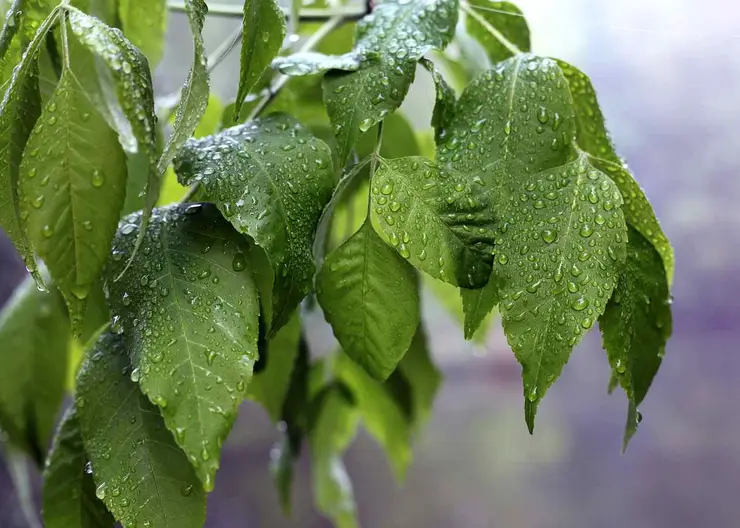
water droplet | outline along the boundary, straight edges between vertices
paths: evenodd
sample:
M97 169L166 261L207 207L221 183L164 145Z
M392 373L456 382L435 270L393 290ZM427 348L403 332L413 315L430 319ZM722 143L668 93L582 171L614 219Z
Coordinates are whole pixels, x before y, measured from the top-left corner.
M243 271L246 267L246 256L242 253L237 253L234 257L232 261L232 267L234 271L239 272Z
M589 305L590 301L582 296L581 296L572 304L572 308L577 311L582 311L586 309Z
M92 180L92 184L95 188L99 188L103 186L104 182L104 176L103 174L100 170L96 169L93 171Z
M554 243L557 238L557 231L555 231L547 229L548 230L543 230L541 234L543 240L547 243Z
M101 500L105 499L106 493L106 487L107 487L106 483L101 483L96 489L95 493L97 498Z

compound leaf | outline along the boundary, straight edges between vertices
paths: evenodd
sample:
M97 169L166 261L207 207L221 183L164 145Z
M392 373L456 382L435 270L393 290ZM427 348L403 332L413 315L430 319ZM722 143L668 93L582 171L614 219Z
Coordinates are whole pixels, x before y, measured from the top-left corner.
M486 284L490 274L494 236L494 217L489 196L481 178L443 170L422 156L389 160L381 160L371 183L371 215L373 226L411 264L435 278L455 285L467 287L480 287Z
M25 220L29 237L48 268L52 278L67 302L74 329L78 331L84 315L86 300L94 284L100 276L108 256L126 194L126 160L116 134L108 125L71 69L65 67L56 89L47 103L28 140L25 156L21 165L20 193L27 215Z
M284 14L275 0L245 0L243 10L240 76L236 99L233 121L238 121L242 102L257 84L274 57L279 53L287 30Z
M500 2L488 0L468 0L468 7L466 11L466 28L469 34L481 43L493 65L494 64L507 59L518 52L530 52L530 32L526 20L519 8L508 2Z
M180 182L185 185L200 183L204 199L216 204L224 216L241 233L249 235L265 250L274 271L271 312L266 315L272 333L285 324L296 307L309 291L314 270L312 247L315 231L324 207L330 199L334 183L330 149L289 116L277 114L232 128L210 137L189 141L179 154L175 164ZM262 291L263 296L270 295L270 291Z
M626 266L620 277L613 295L600 319L599 323L610 364L618 382L627 394L631 411L628 418L624 442L625 447L637 427L636 409L643 400L662 361L667 341L672 331L672 322L669 287L660 254L653 245L634 228L629 227Z
M213 488L215 472L218 468L221 446L233 423L238 406L244 398L257 354L259 301L249 261L250 248L245 238L236 232L212 205L189 204L156 209L144 239L143 246L131 262L130 271L121 281L114 281L134 250L137 213L125 218L116 237L111 265L106 273L109 305L116 329L122 332L131 354L134 370L132 374L150 400L159 406L166 424L193 464L207 492Z
M123 336L108 332L102 335L87 356L78 374L76 399L77 415L85 449L89 457L96 486L95 494L125 528L148 525L159 528L202 528L205 521L205 496L194 470L166 427L158 409L148 401L135 382L131 380L131 366Z
M0 314L0 386L0 426L12 444L28 453L38 464L42 464L64 393L67 365L67 346L69 338L68 322L62 300L55 290L49 293L40 292L31 279L27 279L17 289Z
M158 64L162 57L167 18L167 9L166 0L120 0L118 4L118 14L125 37L146 56L152 68Z
M95 496L96 487L91 471L87 468L88 458L84 448L76 410L73 406L65 415L57 433L44 474L43 497L43 517L46 528L114 528L115 521L102 502Z
M375 378L384 380L393 372L410 345L419 322L419 298L416 278L412 267L406 262L376 234L368 219L354 235L327 257L316 279L317 297L327 320L331 325L340 344L348 356Z

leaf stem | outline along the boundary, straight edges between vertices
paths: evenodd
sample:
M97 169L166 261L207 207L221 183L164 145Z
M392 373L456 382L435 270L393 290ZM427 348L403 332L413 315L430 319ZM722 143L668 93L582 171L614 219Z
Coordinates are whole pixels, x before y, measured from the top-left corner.
M509 40L497 29L492 25L483 17L479 14L475 12L472 6L463 0L460 4L461 10L474 19L515 56L523 52L516 45Z
M349 19L359 19L366 15L366 9L363 4L362 6L349 7L339 6L327 9L321 8L304 8L300 9L299 17L301 21L325 21L334 17L339 16ZM243 16L243 8L241 4L230 4L215 2L208 2L209 14L220 16L239 17ZM169 0L167 6L171 10L180 12L184 12L186 8L184 0ZM282 8L288 17L290 13L290 8Z

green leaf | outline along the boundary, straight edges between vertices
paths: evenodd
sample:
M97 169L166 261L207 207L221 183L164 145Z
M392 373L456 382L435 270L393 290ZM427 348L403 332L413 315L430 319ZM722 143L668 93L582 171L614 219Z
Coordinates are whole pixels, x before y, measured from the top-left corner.
M309 440L311 451L311 469L315 504L319 511L331 519L337 528L359 528L352 485L341 457L354 437L356 431L358 415L351 403L347 398L346 391L336 385L331 385L322 393L316 397L319 408L316 419L312 425Z
M26 222L29 236L39 255L45 262L56 285L66 300L75 332L79 331L84 314L86 301L107 260L126 194L126 160L116 134L98 111L73 71L65 66L58 85L44 109L28 140L25 156L21 165L20 194L27 215ZM104 203L106 207L95 207Z
M492 306L500 299L504 330L517 358L523 367L526 421L532 431L537 406L568 360L572 349L603 312L622 268L627 237L620 192L609 177L597 170L575 146L576 124L570 93L562 72L554 61L529 55L521 55L504 62L475 80L462 95L454 121L439 146L437 159L444 169L480 176L491 194L498 221L496 252L491 281L494 285L486 290L486 306Z
M12 444L30 454L39 465L43 462L59 408L63 399L67 365L67 345L69 337L68 323L62 300L56 291L45 293L38 291L33 281L27 278L17 289L0 314L0 426Z
M283 405L290 389L293 369L298 356L299 348L301 322L298 314L294 314L286 325L280 329L272 339L267 340L264 350L260 350L260 363L265 362L265 366L260 372L256 372L248 389L248 396L262 404L273 422L279 421L282 417Z
M626 267L620 277L613 295L600 319L599 323L610 364L618 382L624 390L630 402L630 408L637 408L643 400L656 374L664 356L666 343L672 332L672 322L669 287L660 255L651 243L634 228L629 228L628 237ZM624 445L626 446L636 427L636 416L628 416Z
M403 481L408 467L412 459L411 444L412 427L407 415L384 384L374 379L350 359L348 355L341 353L336 359L334 370L336 377L349 387L361 416L364 426L370 434L384 449L389 459L394 474L398 481Z
M25 48L28 43L33 41L38 34L37 29L44 24L59 3L57 0L26 0L22 7L23 14L22 17L22 27L23 47Z
M242 102L257 84L272 60L280 51L286 32L285 16L276 0L245 0L243 10L240 79L236 99L236 104L233 121L238 121Z
M164 41L167 19L167 9L166 0L120 0L118 4L118 15L125 37L146 56L152 69L158 64L162 57L164 46Z
M431 353L428 348L427 337L421 324L417 329L413 340L408 350L400 363L397 371L409 388L411 408L410 421L414 428L418 428L426 422L431 413L434 400L442 381L442 374L432 361Z
M368 220L358 231L326 259L316 279L317 297L327 320L331 325L338 341L348 356L375 378L384 380L393 372L410 345L419 322L420 305L416 278L412 267L405 261L375 233Z
M495 307L497 307L500 301L500 291L502 287L502 283L498 276L492 276L487 284L482 288L475 289L461 288L460 293L462 301L462 310L464 314L464 321L463 325L465 340L472 340L478 333L483 323L489 316Z
M499 2L488 0L467 0L466 17L466 28L469 34L479 41L485 50L490 60L494 64L504 60L519 52L529 52L531 47L530 42L530 32L526 20L519 8L508 2Z
M272 67L278 70L285 75L296 76L317 75L331 70L352 71L358 70L362 64L362 57L357 53L352 51L341 55L326 55L322 53L308 51L297 53L284 57L277 57L272 62Z
M161 179L156 164L156 120L154 109L152 81L147 61L143 54L124 37L121 32L106 25L99 20L76 10L70 10L67 14L71 29L80 42L107 65L114 81L119 104L131 128L131 132L137 143L137 150L145 155L149 163L141 232L145 232L152 210L157 202L161 186Z
M205 497L194 470L183 453L176 445L157 408L150 403L131 379L131 368L125 343L121 336L107 332L98 341L85 360L78 376L76 403L78 420L85 449L89 457L96 486L95 495L102 500L117 520L126 528L148 525L159 528L201 528L205 521Z
M352 72L330 71L324 78L324 99L338 142L341 164L345 162L360 135L365 132L399 107L403 101L413 80L417 61L432 48L444 48L453 37L458 14L458 0L389 0L376 4L374 11L358 24L355 52L362 57L360 69Z
M141 248L131 262L130 271L121 281L114 281L134 251L139 213L124 218L115 240L112 261L106 272L108 300L116 329L122 332L131 354L134 370L132 374L151 401L159 406L166 424L195 467L207 491L213 490L214 474L218 468L221 446L233 423L238 406L244 398L257 354L259 302L249 260L250 248L245 238L235 232L212 205L190 204L156 209Z
M46 528L114 528L115 521L102 502L95 495L96 486L91 472L86 468L88 457L84 449L80 428L75 409L73 406L66 412L58 431L44 473L43 498L43 517Z
M449 284L439 281L433 279L427 275L423 275L423 284L431 293L441 305L454 319L463 328L465 328L466 308L464 304L466 293L479 290L470 290L457 288ZM471 327L468 332L472 331L472 337L467 337L478 344L485 344L488 333L495 318L497 312L489 312L483 316L483 320L474 331Z
M25 227L21 222L21 206L18 194L19 171L24 149L33 128L41 113L41 104L38 80L38 54L46 35L59 16L56 12L43 22L23 54L19 65L14 69L0 107L0 225L19 251L27 268L31 271L38 283L42 283L37 271L34 252L26 233Z
M411 264L435 278L456 285L471 287L483 286L489 278L493 248L494 226L491 202L481 177L472 178L467 174L442 170L425 158L411 157L392 160L380 160L379 166L372 179L371 189L372 193L371 216L374 228Z
M643 191L624 162L617 154L606 128L605 119L598 104L595 91L588 76L573 66L563 61L557 61L568 82L574 105L577 128L577 140L580 148L588 154L590 162L614 181L622 194L624 202L623 209L626 221L652 243L662 258L670 286L674 271L674 251L663 232L652 208Z
M286 323L297 306L309 291L314 271L312 248L315 231L323 209L331 197L334 180L330 150L293 119L284 115L273 116L228 129L214 136L188 142L180 152L175 163L180 182L184 185L200 183L204 200L214 203L239 232L250 236L265 250L274 270L271 312L265 315L272 334ZM270 296L270 290L261 292L263 296Z
M446 81L442 75L436 68L433 62L423 57L420 62L431 74L435 86L436 94L436 100L432 117L432 125L435 130L435 138L438 139L444 132L445 127L451 122L454 115L457 98L455 92Z
M171 135L158 162L158 174L163 174L181 146L191 137L207 108L210 90L209 83L209 76L202 33L204 23L208 8L204 0L185 0L185 4L189 22L194 41L194 55L193 64L182 90Z

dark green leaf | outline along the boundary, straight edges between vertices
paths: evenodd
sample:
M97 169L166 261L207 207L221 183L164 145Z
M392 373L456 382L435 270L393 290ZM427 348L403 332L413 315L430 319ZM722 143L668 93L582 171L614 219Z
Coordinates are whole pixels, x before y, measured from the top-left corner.
M456 95L454 91L447 83L443 76L436 68L433 62L422 57L421 63L430 73L435 84L436 96L436 101L433 112L432 119L432 125L435 130L435 138L438 139L444 132L445 127L451 122L455 112L455 108L457 101Z
M464 335L466 340L472 340L485 320L500 301L500 291L502 287L502 282L498 276L492 275L487 284L482 288L474 289L462 288L460 291L462 302L462 310L464 314Z
M582 72L573 66L563 61L557 61L568 82L573 100L577 127L577 139L579 147L589 155L590 162L596 167L607 174L616 184L623 196L625 220L651 242L662 258L670 286L674 270L674 256L673 249L663 232L652 208L643 191L626 165L616 152L606 128L604 116L598 104L595 91L589 78Z
M14 69L0 107L0 225L21 254L26 266L40 283L33 249L21 220L21 206L18 194L19 174L24 148L33 128L41 113L41 104L38 81L38 54L48 32L59 16L56 12L39 26L33 39L26 49L18 66Z
M0 418L0 428L5 431L11 443L30 454L39 464L43 461L64 392L67 364L68 323L62 300L56 292L46 293L38 291L32 280L27 279L16 291L0 314Z
M78 419L85 449L89 456L96 486L96 496L103 501L115 517L125 528L147 525L158 528L202 528L205 521L205 497L195 472L184 454L175 443L159 412L140 391L138 385L130 379L131 368L124 340L119 335L108 333L103 335L85 360L78 375L76 403Z
M209 77L202 33L205 18L208 11L206 3L202 0L185 0L186 9L191 30L194 40L194 55L193 64L186 81L181 90L181 97L177 108L175 120L171 135L158 162L158 173L163 174L181 146L191 137L207 108L209 96Z
M393 160L381 160L372 180L371 218L375 228L411 264L435 278L456 285L471 287L483 286L489 278L494 234L493 212L484 182L480 177L471 177L467 174L442 170L425 158L412 157Z
M386 379L396 367L410 345L419 322L419 299L414 271L395 251L379 238L367 219L359 231L327 257L316 279L317 296L327 320L331 325L340 344L348 355L374 377L381 380Z
M375 380L345 354L341 354L336 358L335 371L336 377L348 386L354 397L365 427L368 431L384 449L390 461L394 474L399 481L403 481L412 457L411 446L411 438L412 428L407 416L384 384Z
M167 0L119 0L118 7L118 14L124 34L128 40L138 48L147 58L153 69L161 59L163 53L165 32L167 19Z
M643 400L661 363L667 341L672 331L672 321L669 289L661 257L652 244L635 229L630 227L628 234L626 268L620 277L613 295L599 321L604 340L604 344L612 370L635 410ZM635 422L635 417L628 417L625 447L632 433L629 426Z
M421 324L416 331L414 338L397 371L409 386L411 405L411 423L416 428L424 424L430 415L435 397L442 381L442 374L432 361L431 353L428 348L427 337Z
M298 314L294 314L286 325L280 329L272 339L267 340L265 350L260 350L260 362L265 361L265 367L253 377L248 389L248 396L263 405L271 419L276 422L282 418L283 406L291 384L291 377L298 354L299 346L301 322Z
M91 471L87 469L88 457L85 451L75 408L73 407L66 413L57 433L44 474L43 499L43 517L46 528L114 528L115 521L102 502L95 495L96 487Z
M153 208L157 202L161 186L161 179L156 164L156 119L154 111L153 91L151 77L147 61L140 51L127 40L119 30L109 27L96 18L88 16L76 10L72 10L67 13L71 29L80 42L107 65L113 78L119 103L125 117L130 125L131 133L137 144L137 150L144 153L149 163L144 212L142 216L142 233L144 232Z
M29 237L69 306L73 327L78 331L84 315L86 300L93 285L97 281L108 258L112 239L115 233L126 192L126 175L125 156L116 135L96 108L72 70L65 66L58 85L45 107L29 138L20 171L20 197L27 213L26 222Z
M249 247L246 239L233 230L212 205L189 204L156 209L142 245L123 280L114 281L134 251L138 213L123 220L115 241L111 265L106 272L109 305L118 331L122 332L132 355L133 375L152 402L160 407L166 424L195 467L207 491L213 488L214 475L219 466L221 446L233 423L238 406L244 398L257 354L257 342L259 303L249 259Z
M266 315L272 334L285 323L309 290L314 270L312 247L315 231L323 209L330 198L334 180L329 149L294 120L284 115L273 116L228 129L212 137L189 141L179 154L176 163L180 182L187 186L199 182L203 190L203 199L214 203L239 232L249 235L266 251L274 271L271 312ZM268 290L262 292L263 297L271 295Z
M519 8L508 2L500 2L488 0L467 0L466 17L466 28L470 35L477 39L483 47L492 63L497 63L506 59L519 52L530 52L530 33L526 20Z
M233 120L238 121L241 104L259 81L271 61L280 51L286 32L285 16L276 0L245 0L243 8L243 28L241 50L241 67L239 85L236 98L237 104Z
M575 146L576 125L570 92L562 72L554 61L527 55L519 55L500 64L471 83L461 98L455 119L439 146L438 159L443 169L478 175L492 195L498 220L498 229L491 287L484 290L489 297L479 302L491 307L500 299L504 330L517 358L523 367L526 420L532 430L537 406L566 363L572 349L603 312L613 289L625 258L626 228L621 208L622 196L609 177L597 170Z
M339 146L340 162L344 163L360 135L365 132L399 107L404 99L413 80L417 61L432 48L444 48L453 37L458 14L458 0L433 0L429 2L418 0L388 0L376 5L372 13L358 24L355 52L362 57L360 69L353 72L331 71L326 75L324 85L324 98Z
M309 441L311 449L311 468L315 503L318 510L332 520L337 528L358 528L357 514L352 485L341 457L355 435L357 424L358 414L349 401L344 391L334 384L321 397L316 419L312 425Z

